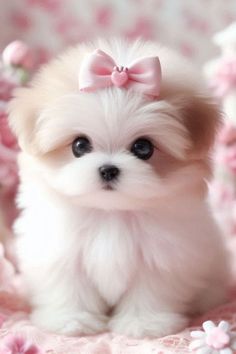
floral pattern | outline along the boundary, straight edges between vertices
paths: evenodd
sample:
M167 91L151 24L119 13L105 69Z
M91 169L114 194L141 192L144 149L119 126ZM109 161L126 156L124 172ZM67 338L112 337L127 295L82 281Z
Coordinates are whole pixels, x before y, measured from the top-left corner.
M224 124L220 130L214 154L214 180L211 186L210 198L217 218L226 236L236 236L236 108L235 104L236 96L236 20L232 24L213 36L213 41L220 49L220 55L206 64L204 68L205 74L210 86L221 104L222 111L224 112ZM231 251L233 249L235 241L229 238ZM233 258L234 268L236 265L235 258Z
M35 66L34 54L31 48L26 45L25 43L18 40L11 43L5 48L0 58L0 205L4 205L4 213L7 215L3 218L7 220L8 224L12 222L15 212L14 201L13 201L18 182L17 156L19 150L16 138L15 137L10 129L8 122L7 107L9 101L12 97L14 89L27 83ZM10 210L6 205L10 203ZM5 203L7 199L9 203Z
M61 51L64 47L76 42L93 39L94 37L111 36L115 35L124 36L130 39L140 37L157 40L175 48L200 65L215 54L215 47L210 42L213 33L223 28L236 19L236 4L234 0L227 0L227 4L224 0L205 0L193 1L181 0L177 1L167 0L129 0L125 1L113 0L30 0L11 0L0 2L1 26L5 30L1 32L0 41L0 50L17 37L24 40L40 53L45 52L39 60L43 61L52 54Z
M167 0L129 0L125 1L115 0L9 0L0 2L0 10L1 28L5 28L0 35L0 51L12 40L22 39L34 49L36 60L35 66L47 61L53 54L59 52L68 45L99 36L117 35L133 39L139 37L157 40L175 48L200 66L217 52L210 40L214 32L220 30L236 19L236 0L205 0L193 1L181 0L177 1ZM25 288L19 275L10 261L6 259L3 247L0 243L0 354L39 354L43 353L54 354L152 354L188 354L191 341L190 332L194 330L202 338L203 351L214 344L221 351L228 349L229 340L228 327L220 321L224 320L229 323L231 331L236 331L236 300L211 311L191 322L190 327L178 334L156 339L134 339L109 333L90 337L65 337L44 332L32 324L29 317L29 307L24 298ZM0 172L0 180L11 187L15 185L17 173L15 165L17 145L7 125L6 102L10 99L13 88L19 84L13 79L18 75L18 82L25 78L25 71L18 70L6 78L0 67ZM232 183L224 184L220 179L210 186L214 191L215 203L220 202L222 215L222 204L228 207L235 205ZM25 63L28 68L32 67L32 59L28 51L21 47L20 56L12 56L11 50L6 53L5 62L15 65ZM222 153L220 163L224 164L234 172L236 168L236 157L232 146L227 144L227 154ZM202 323L210 319L220 325L211 327L216 333L211 336L201 330ZM219 71L216 84L223 79L227 80L228 68L233 63L227 63L223 70ZM0 201L7 210L7 204L14 194L14 190L8 191ZM225 142L233 134L230 128L230 134L225 132ZM223 223L230 225L227 213ZM224 86L223 90L228 90L228 86ZM236 290L232 294L235 300ZM236 207L234 213L236 219Z
M191 332L191 337L195 339L190 343L189 348L191 350L196 351L196 354L233 354L233 350L236 349L236 333L231 332L229 323L225 321L221 321L217 326L211 321L205 321L202 326L204 331L200 330L196 330Z
M26 340L22 337L12 335L8 335L4 340L0 347L0 354L42 354L41 350L34 344L30 343L32 342L28 340Z

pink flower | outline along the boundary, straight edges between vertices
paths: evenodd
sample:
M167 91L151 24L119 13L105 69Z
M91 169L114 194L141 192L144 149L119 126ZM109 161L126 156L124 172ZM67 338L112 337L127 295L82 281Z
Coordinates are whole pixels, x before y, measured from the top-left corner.
M3 246L0 242L0 286L1 292L4 287L7 289L12 280L14 275L15 275L15 270L11 262L5 258L5 251Z
M225 333L223 329L218 327L216 327L211 330L211 332L207 335L206 340L206 344L211 347L215 349L221 349L228 345L230 341L230 338L228 334L226 333Z
M95 16L96 22L99 26L106 28L107 28L111 25L112 15L112 11L111 7L107 6L102 6L96 10Z
M225 152L224 161L223 161L230 169L233 173L236 173L236 144L235 142L232 146L228 147L226 151Z
M235 335L230 330L230 326L228 322L222 321L216 326L214 322L210 321L205 321L202 326L204 331L200 330L192 331L191 336L194 340L190 343L189 348L192 351L196 351L196 354L213 354L217 353L222 354L233 354L235 347L236 349Z
M0 314L0 328L1 328L7 317L6 315Z
M37 67L49 61L49 60L52 56L52 53L50 53L49 49L42 47L38 46L40 47L37 47L37 49L35 49L36 56L37 58L36 67Z
M15 29L18 29L22 34L22 32L24 33L30 30L32 27L33 26L32 19L29 15L25 10L21 12L20 12L18 8L16 11L12 11L11 17L11 21Z
M89 37L89 34L90 28L86 28L85 26L80 19L76 18L71 15L67 15L59 17L55 26L55 28L56 32L62 37L66 44L71 43L82 41L87 37Z
M8 125L7 116L6 112L0 110L0 186L6 186L8 187L13 186L17 183L18 179L17 167L16 160L18 151L18 147L16 139L12 133Z
M145 17L141 17L139 18L138 18L135 24L134 28L133 28L125 33L125 34L128 38L133 39L139 37L146 38L144 39L149 39L153 38L153 30L154 30L152 21L149 18Z
M236 171L236 127L229 123L222 128L218 137L218 140L220 144L222 144L221 150L221 154L222 155L218 156L218 161L224 163L234 174Z
M236 57L231 58L223 59L216 73L214 78L211 83L212 88L216 90L215 91L216 95L220 97L225 95L231 90L236 88Z
M218 152L217 158L217 162L225 164L233 173L236 173L236 127L230 123L227 123L221 130L218 136L219 147L220 155Z
M42 351L35 345L22 337L15 335L10 335L6 337L0 349L0 354L42 354Z
M228 145L232 144L232 143L236 142L236 127L233 125L229 123L228 123L224 125L224 126L221 130L218 137L218 141L223 144Z
M29 70L33 69L35 61L34 56L31 50L24 42L20 41L17 40L9 44L4 50L2 54L2 58L4 63L8 65L18 66L24 68L24 69Z
M15 149L17 142L15 137L11 131L8 122L8 120L6 112L2 111L0 111L0 144L1 144L8 148L12 148Z
M45 10L56 13L60 8L61 2L61 0L27 0L29 6L38 6L45 9Z
M201 16L196 16L194 12L189 11L189 9L188 8L184 8L182 12L182 15L185 21L187 28L191 28L190 29L200 33L208 33L209 31L209 25L208 21L203 18L199 17Z
M0 76L0 100L4 101L8 101L12 96L12 92L13 90L16 86L16 84L8 79Z
M192 58L193 58L195 53L194 52L194 46L191 44L193 43L183 42L181 43L180 44L180 49L182 54L187 57Z

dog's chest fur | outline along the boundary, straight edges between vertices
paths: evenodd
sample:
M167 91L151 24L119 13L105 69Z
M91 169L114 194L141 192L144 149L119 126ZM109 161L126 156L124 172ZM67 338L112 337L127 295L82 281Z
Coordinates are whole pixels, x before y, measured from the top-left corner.
M110 305L114 305L129 286L135 271L137 263L138 253L137 240L136 242L137 235L135 231L136 228L132 219L129 215L108 213L109 214L103 214L100 218L96 218L97 222L89 226L87 231L86 240L83 245L82 252L83 266L89 277L96 287L102 296Z

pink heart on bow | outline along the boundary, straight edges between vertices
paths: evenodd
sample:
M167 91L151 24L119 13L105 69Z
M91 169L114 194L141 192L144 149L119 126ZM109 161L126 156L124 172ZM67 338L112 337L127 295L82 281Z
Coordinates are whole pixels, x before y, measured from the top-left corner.
M126 71L122 71L114 70L111 75L111 80L114 85L118 87L124 86L128 80L128 73Z

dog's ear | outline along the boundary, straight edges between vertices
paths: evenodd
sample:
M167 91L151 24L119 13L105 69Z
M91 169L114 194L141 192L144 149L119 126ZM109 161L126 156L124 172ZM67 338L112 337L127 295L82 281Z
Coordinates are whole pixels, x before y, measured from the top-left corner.
M42 112L49 103L71 91L75 93L78 89L77 75L80 57L81 53L77 47L69 50L64 56L54 59L40 69L35 75L28 87L15 89L14 96L9 105L9 122L12 129L18 139L20 147L24 150L33 154L40 153L41 149L38 145L37 138L38 128L38 123Z
M196 96L190 98L185 102L183 114L184 119L184 123L189 133L192 142L192 146L189 152L190 156L194 158L204 158L208 154L210 150L213 146L215 141L216 134L220 126L222 119L222 115L220 111L219 106L214 102L212 98Z
M18 142L22 150L34 153L38 150L34 141L35 134L34 134L36 122L38 114L40 97L36 97L36 93L30 88L20 88L15 90L14 97L10 102L8 107L9 117L9 124L13 132L16 136L18 138Z

